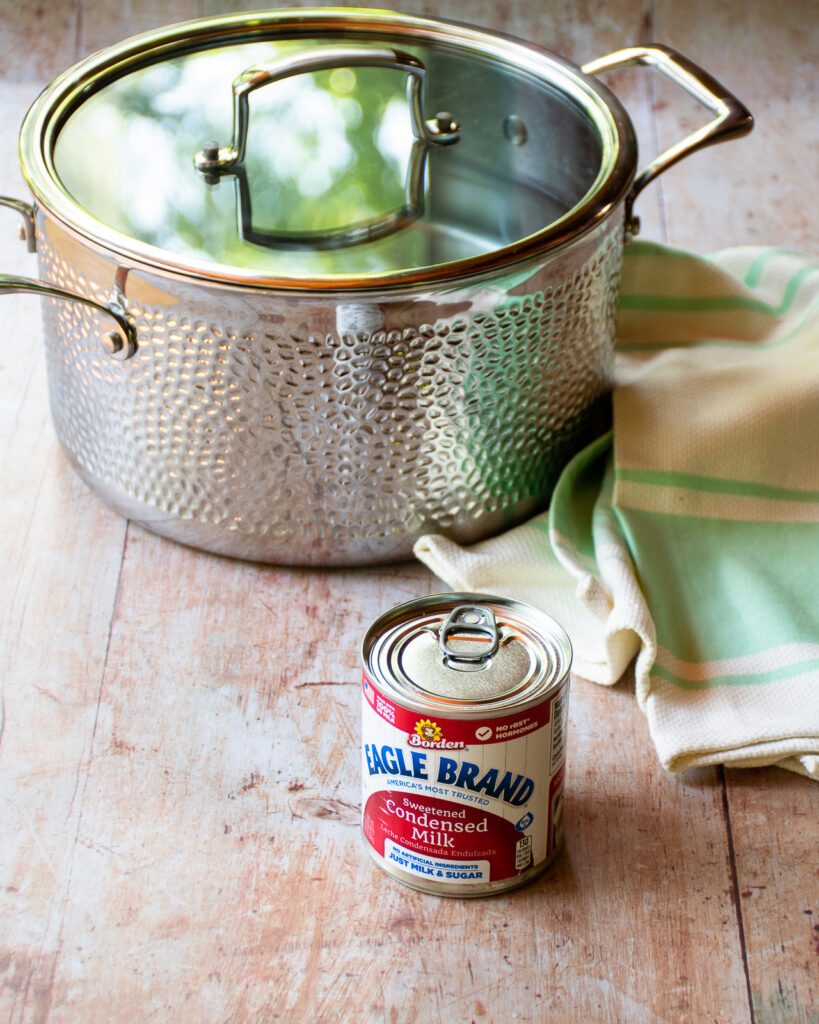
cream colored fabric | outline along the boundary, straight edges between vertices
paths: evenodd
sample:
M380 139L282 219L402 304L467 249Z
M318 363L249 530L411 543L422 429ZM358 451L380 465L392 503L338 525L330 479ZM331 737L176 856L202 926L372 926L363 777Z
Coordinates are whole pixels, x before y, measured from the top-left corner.
M565 625L575 645L575 672L597 683L613 684L635 656L636 693L662 764L671 771L723 762L738 767L775 764L819 779L819 265L800 255L777 249L728 250L708 259L651 244L634 243L626 248L618 336L618 383L614 398L614 432L583 450L563 472L548 511L498 537L466 549L436 535L420 539L415 554L453 589L500 593L542 607Z

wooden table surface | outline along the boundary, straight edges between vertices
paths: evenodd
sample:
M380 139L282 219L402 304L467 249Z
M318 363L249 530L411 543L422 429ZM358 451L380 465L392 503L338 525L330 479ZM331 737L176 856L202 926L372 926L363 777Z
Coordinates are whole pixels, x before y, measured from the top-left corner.
M18 296L0 301L0 412L2 515L0 790L0 1013L8 1022L419 1022L816 1022L817 1018L817 784L780 770L704 770L671 777L659 767L628 681L608 690L577 680L572 698L566 854L552 873L522 891L482 901L441 900L402 888L372 866L359 844L358 644L371 618L398 601L442 588L420 565L350 571L300 571L237 563L176 546L116 517L79 482L60 453L49 422L38 299ZM489 0L413 0L392 6L471 21L527 38L582 61L638 41L667 41L711 70L748 103L758 119L754 136L695 156L666 175L639 200L644 235L700 250L747 243L770 243L816 251L818 8L813 0L610 0L496 3ZM233 7L218 1L0 0L0 193L25 196L16 163L16 133L26 108L47 81L85 53L156 25ZM649 155L702 122L702 110L648 71L613 76ZM13 215L2 213L2 271L36 275L35 261L17 241Z

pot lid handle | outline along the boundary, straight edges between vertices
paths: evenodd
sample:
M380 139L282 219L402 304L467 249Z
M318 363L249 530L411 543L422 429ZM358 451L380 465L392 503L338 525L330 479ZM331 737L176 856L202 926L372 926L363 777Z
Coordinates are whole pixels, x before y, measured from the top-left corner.
M668 47L657 43L623 49L583 65L582 72L592 75L636 65L649 65L678 85L716 115L714 119L660 154L638 175L626 199L626 223L633 235L639 231L639 220L632 215L633 205L640 192L658 176L680 160L701 148L747 134L753 128L753 117L743 103L718 81L688 58Z
M240 163L224 173L235 178L238 232L242 240L264 247L286 249L331 250L383 238L403 228L424 214L424 188L427 148L420 140L416 139L411 149L405 178L403 206L375 217L342 227L320 231L311 230L297 231L273 231L255 226L250 188L245 167Z
M434 144L444 145L457 142L461 126L449 115L439 114L436 118L424 120L421 93L426 70L421 60L410 54L393 48L373 49L346 47L323 47L316 50L290 56L245 70L233 82L233 139L230 146L221 148L217 142L207 142L194 158L195 166L204 173L218 174L230 171L245 160L249 120L249 94L257 89L293 76L331 69L357 67L396 68L408 73L408 99L413 132L416 139L427 145Z
M427 150L430 145L449 145L459 140L460 124L446 111L431 119L424 119L422 104L422 88L426 70L422 62L411 54L393 48L371 49L344 47L323 47L318 49L247 69L233 81L233 140L229 147L221 147L217 141L206 142L194 158L195 165L210 185L218 182L221 175L235 175L239 232L243 239L261 246L283 248L334 249L382 238L403 228L424 213L424 184ZM248 96L254 90L299 74L348 67L395 68L407 72L407 95L414 139L405 180L405 197L403 207L363 222L326 231L267 231L254 228L250 192L244 166L247 144L249 117Z

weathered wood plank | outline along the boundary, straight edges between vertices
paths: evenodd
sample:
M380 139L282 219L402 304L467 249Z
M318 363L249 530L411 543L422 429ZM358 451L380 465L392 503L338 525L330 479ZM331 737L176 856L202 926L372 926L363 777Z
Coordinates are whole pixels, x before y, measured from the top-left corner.
M0 548L4 584L0 590L0 818L4 825L0 849L0 1018L13 1022L44 1021L48 1015L80 813L126 524L100 506L69 470L58 449L49 420L38 299L26 295L0 299L0 473L3 515ZM23 198L25 194L15 157L17 131L26 109L44 83L73 60L76 23L74 0L35 7L4 2L0 19L0 52L4 55L0 84L0 150L8 157L0 163L0 193ZM36 276L36 261L17 240L14 214L2 210L2 272Z
M819 797L815 782L776 769L726 772L737 882L751 989L756 1024L815 1024L819 1017L819 869Z
M287 571L232 563L178 548L132 528L124 563L64 929L63 951L54 983L53 1021L163 1020L418 1020L418 1000L431 1020L495 1019L512 1005L519 1021L553 1019L609 1021L748 1020L745 983L733 913L719 787L710 771L688 781L669 777L659 769L628 687L609 692L578 682L572 712L569 853L553 875L524 891L482 902L446 901L405 890L369 864L358 835L358 641L371 618L396 601L435 589L437 583L419 567L332 573ZM119 953L114 963L107 956L113 936Z
M78 58L133 35L166 25L195 18L200 15L201 7L199 0L123 0L119 3L112 0L81 0L82 9L78 37Z
M548 5L541 5L484 0L393 0L386 9L449 19L485 27L510 34L578 60L588 60L610 50L634 43L650 7L649 0L616 0L606 3L601 0L556 0ZM203 11L207 15L233 11L250 11L259 9L252 0L203 0ZM376 0L344 0L332 6L384 9ZM315 6L308 0L295 0L287 5L294 8Z
M814 253L819 247L819 227L810 200L819 176L819 139L816 126L817 92L816 55L819 50L819 18L814 0L792 0L781 4L727 2L657 0L653 27L657 40L668 42L717 76L749 107L756 119L755 129L749 137L708 149L687 159L663 176L662 183L670 241L703 252L740 244L787 245ZM665 148L706 122L711 115L692 101L681 99L679 89L655 76L659 140Z

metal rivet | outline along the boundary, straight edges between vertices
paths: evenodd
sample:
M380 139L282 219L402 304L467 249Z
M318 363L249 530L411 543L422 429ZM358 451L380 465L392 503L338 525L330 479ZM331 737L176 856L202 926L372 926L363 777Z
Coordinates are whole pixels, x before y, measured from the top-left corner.
M507 116L503 122L503 131L506 138L515 145L524 145L528 139L528 130L524 122L516 115L512 114Z
M447 111L441 111L436 114L433 120L438 133L445 135L453 134L457 133L460 129L459 123L451 113Z
M212 140L203 143L202 154L205 160L210 161L217 161L219 158L219 143Z
M428 135L428 140L438 145L449 145L459 141L461 125L452 114L446 111L440 111L435 117L425 121L425 125Z
M111 357L116 358L123 350L125 345L121 336L116 332L108 332L101 340L101 344L104 351Z

